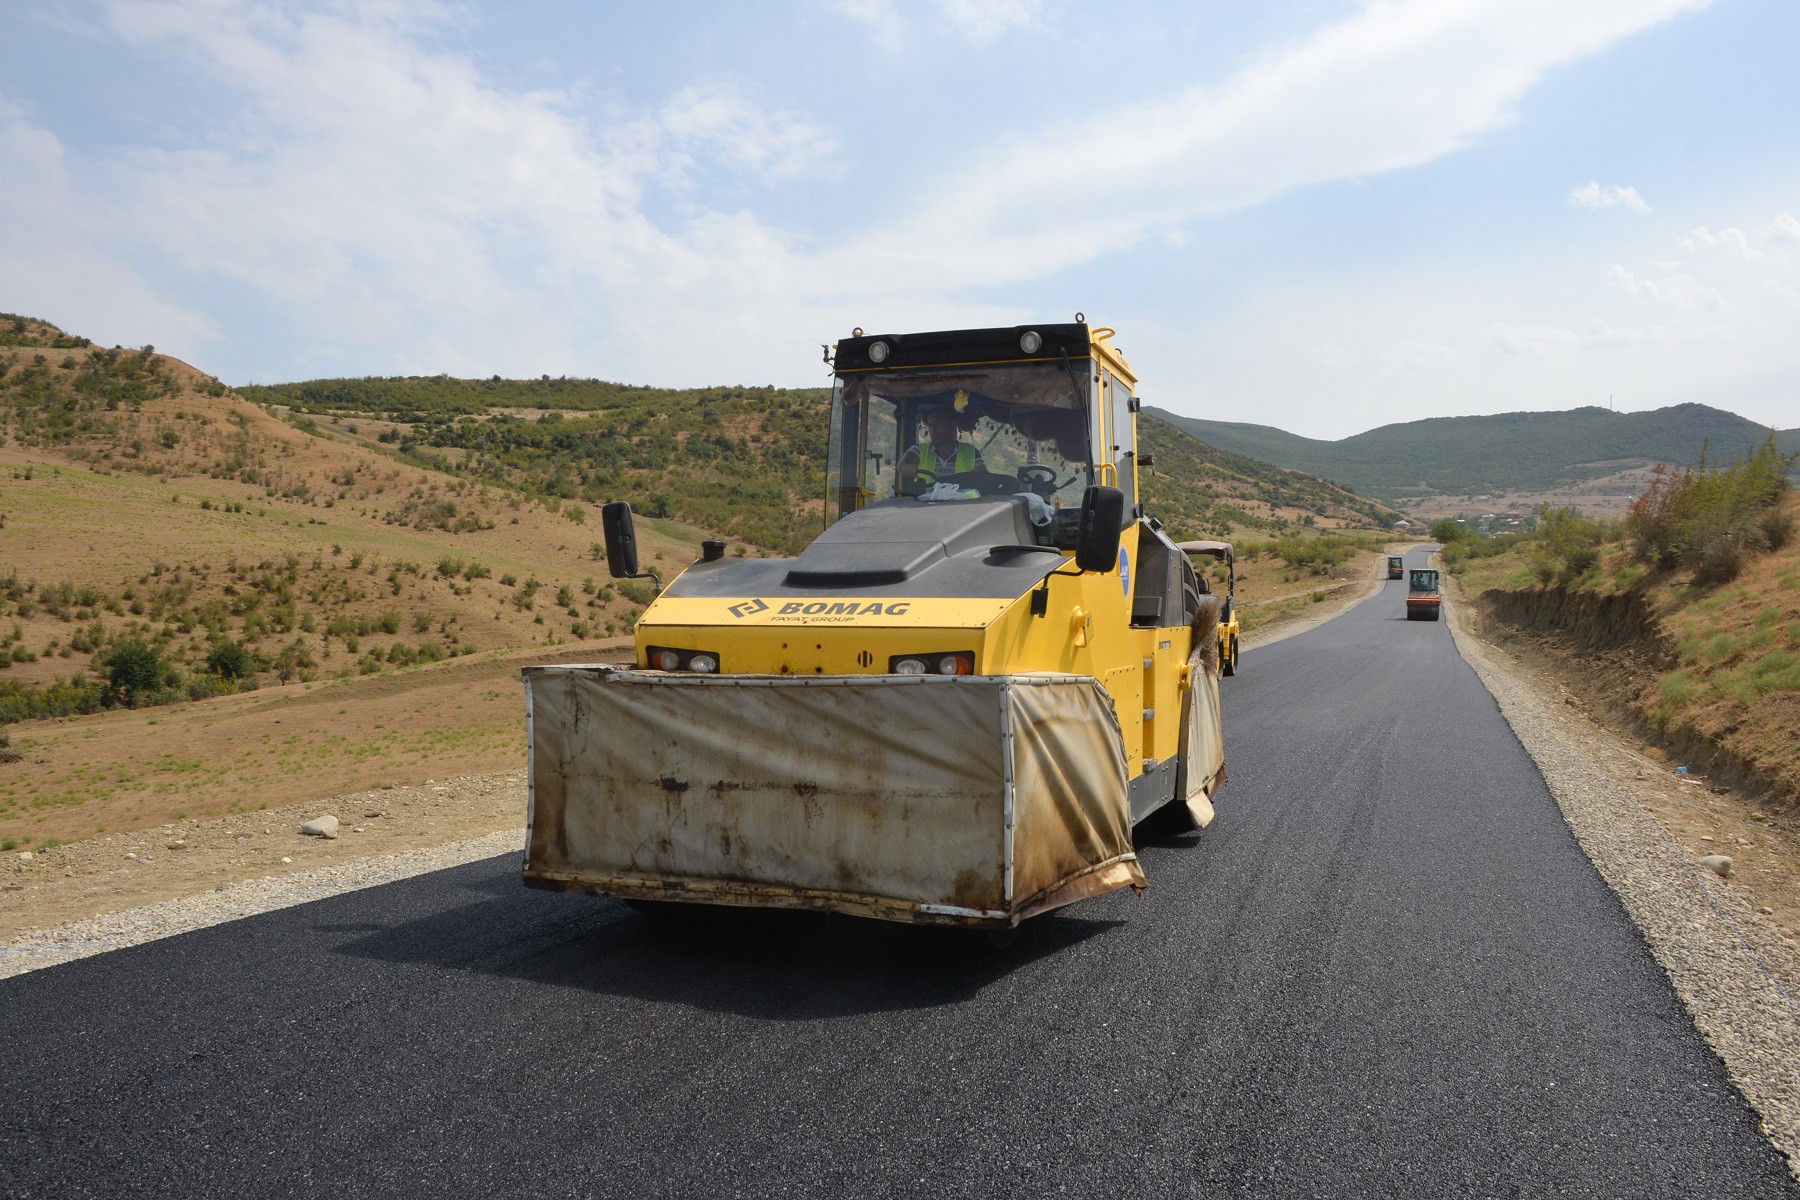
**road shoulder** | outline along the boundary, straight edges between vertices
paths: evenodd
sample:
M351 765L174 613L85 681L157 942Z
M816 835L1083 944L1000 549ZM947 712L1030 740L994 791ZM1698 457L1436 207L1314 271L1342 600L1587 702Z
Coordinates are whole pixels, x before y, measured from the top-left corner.
M1672 983L1702 1035L1723 1060L1735 1083L1762 1118L1764 1129L1800 1180L1800 999L1793 984L1800 979L1800 950L1771 922L1762 919L1748 900L1685 853L1649 810L1632 797L1633 788L1657 769L1633 744L1599 726L1571 707L1547 676L1525 670L1477 633L1466 601L1445 605L1458 650L1478 675L1540 771L1583 850L1619 899Z

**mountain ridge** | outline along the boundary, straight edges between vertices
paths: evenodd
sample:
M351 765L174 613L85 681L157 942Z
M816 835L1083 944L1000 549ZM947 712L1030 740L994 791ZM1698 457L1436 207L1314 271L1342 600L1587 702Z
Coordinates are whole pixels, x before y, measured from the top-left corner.
M1600 478L1628 467L1663 462L1678 466L1693 465L1704 451L1712 462L1730 460L1761 444L1773 431L1784 452L1800 451L1800 429L1771 430L1730 412L1695 402L1638 413L1617 413L1600 407L1431 418L1385 425L1335 441L1308 438L1272 426L1206 420L1147 407L1161 419L1212 445L1322 477L1365 495L1390 500L1425 490L1457 494L1538 490Z

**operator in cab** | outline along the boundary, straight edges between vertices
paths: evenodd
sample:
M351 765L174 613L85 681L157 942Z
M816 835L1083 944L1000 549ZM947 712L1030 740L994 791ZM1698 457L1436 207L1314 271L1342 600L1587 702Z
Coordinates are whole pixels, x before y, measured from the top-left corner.
M898 471L902 494L914 494L944 476L965 474L974 471L987 471L988 467L976 447L960 438L957 413L948 404L925 409L922 416L927 435L925 440L905 451L898 463ZM959 398L966 404L966 394L959 392ZM924 481L918 480L921 473L926 477Z

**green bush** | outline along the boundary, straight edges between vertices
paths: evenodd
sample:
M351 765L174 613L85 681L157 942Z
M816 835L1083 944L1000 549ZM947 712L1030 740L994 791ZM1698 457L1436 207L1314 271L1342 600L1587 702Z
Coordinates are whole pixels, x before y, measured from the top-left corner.
M206 672L221 679L240 680L252 678L257 670L257 656L245 644L226 638L219 638L212 642L206 660Z
M1532 570L1541 583L1572 584L1597 564L1607 529L1598 523L1581 517L1575 509L1567 507L1543 507L1538 512L1539 523L1534 538Z
M1772 434L1763 446L1726 467L1708 467L1704 457L1695 469L1678 473L1659 465L1651 485L1635 499L1623 524L1635 558L1660 570L1680 565L1692 571L1696 584L1715 585L1733 580L1751 557L1782 547L1792 535L1792 518L1781 506L1789 485L1786 475L1796 458L1778 451Z
M621 580L617 585L618 591L634 604L641 606L647 606L656 597L656 591L653 585L645 581L631 580Z
M1470 538L1469 531L1462 523L1454 519L1447 518L1432 522L1429 533L1432 540L1448 546L1454 543Z
M58 679L47 686L0 681L0 723L42 718L80 715L98 711L106 705L105 687L97 680L91 680L77 672L69 681Z
M121 642L95 658L96 665L105 671L112 699L133 707L155 698L158 694L178 684L179 675L165 659L160 649L135 637Z

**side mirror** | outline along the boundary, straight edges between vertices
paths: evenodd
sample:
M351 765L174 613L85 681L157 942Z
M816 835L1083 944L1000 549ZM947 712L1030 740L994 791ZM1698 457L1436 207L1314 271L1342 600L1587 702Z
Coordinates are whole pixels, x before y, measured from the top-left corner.
M1125 495L1120 489L1095 484L1086 490L1081 509L1075 553L1076 566L1081 571L1103 572L1113 570L1117 565L1125 508Z
M615 578L636 578L640 573L632 510L628 502L618 501L604 504L601 511L605 545L610 574Z

